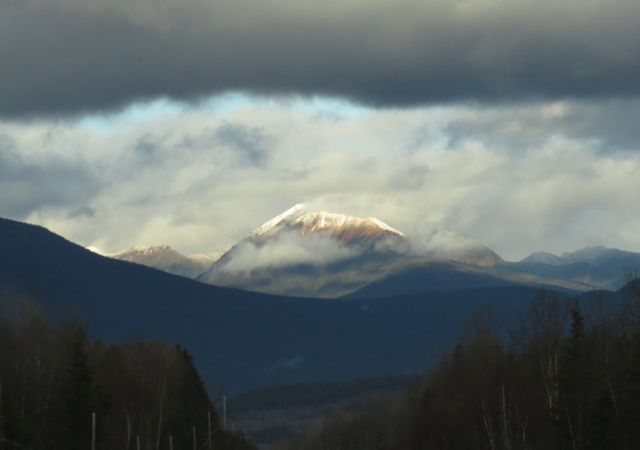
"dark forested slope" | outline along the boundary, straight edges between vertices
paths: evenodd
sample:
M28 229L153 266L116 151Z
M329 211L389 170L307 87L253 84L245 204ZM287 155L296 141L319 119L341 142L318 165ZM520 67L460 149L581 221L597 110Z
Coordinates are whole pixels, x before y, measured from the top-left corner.
M223 430L203 383L185 349L157 342L140 342L114 346L90 340L79 325L55 326L38 314L31 312L23 313L19 319L5 320L0 315L0 449L69 450L89 449L94 435L97 449L169 448L180 449L201 448L211 443L217 449L253 449L248 442Z

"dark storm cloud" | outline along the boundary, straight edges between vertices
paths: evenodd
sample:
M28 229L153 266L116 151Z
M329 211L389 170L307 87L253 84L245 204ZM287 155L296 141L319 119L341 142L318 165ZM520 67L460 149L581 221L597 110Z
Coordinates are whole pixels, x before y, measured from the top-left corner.
M186 0L178 4L148 0L9 0L0 4L0 115L7 117L71 114L114 108L136 101L160 97L189 100L229 90L244 90L255 93L321 94L343 96L372 105L401 106L453 100L505 100L534 98L636 96L640 91L640 26L640 3L635 0L554 1L548 0L445 0L400 0L395 2L355 0L319 2L293 0L235 1Z
M87 214L91 210L82 204L87 201L99 190L99 183L85 165L81 163L51 158L40 158L33 160L25 159L11 138L0 134L0 216L24 219L32 212L49 207L81 205L76 208L77 213Z

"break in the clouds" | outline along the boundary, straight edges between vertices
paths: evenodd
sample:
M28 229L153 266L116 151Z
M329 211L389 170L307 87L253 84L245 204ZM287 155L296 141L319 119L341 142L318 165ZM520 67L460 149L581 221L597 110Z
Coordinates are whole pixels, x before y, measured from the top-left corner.
M191 101L231 90L262 94L288 94L341 96L371 105L387 106L414 105L456 100L569 99L623 98L640 94L640 26L640 3L636 0L454 0L332 0L323 2L303 0L187 0L179 2L148 0L3 0L0 5L0 117L58 116L108 110L139 101L163 97Z
M268 219L303 201L312 209L376 217L416 239L429 240L435 226L439 225L486 243L505 258L518 258L538 249L561 252L598 244L640 251L640 211L636 203L640 187L639 100L537 102L526 104L483 106L455 105L407 109L363 108L339 101L266 100L238 96L191 109L163 103L113 116L96 116L73 122L50 121L0 122L0 216L42 224L77 242L114 253L136 244L168 244L186 254L226 249Z

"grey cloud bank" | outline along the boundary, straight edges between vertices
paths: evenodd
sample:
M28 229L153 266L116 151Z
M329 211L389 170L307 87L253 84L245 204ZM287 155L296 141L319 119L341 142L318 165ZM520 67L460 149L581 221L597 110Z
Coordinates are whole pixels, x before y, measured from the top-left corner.
M7 0L0 3L0 115L8 118L69 115L118 108L132 102L162 97L191 101L232 89L261 94L338 95L371 105L404 106L463 100L487 101L541 98L601 98L637 96L640 92L640 26L640 3L635 0L502 1L494 0L401 0L393 2L377 0L349 0L320 2L281 0L246 1L228 0L187 0L179 3L147 0Z
M90 209L84 207L84 203L91 200L101 189L101 183L98 177L90 173L86 164L75 156L61 160L47 155L42 155L35 158L22 154L17 143L10 137L0 132L0 206L2 213L11 217L25 217L34 212L47 207L61 207L65 209L73 209L75 214L90 214Z

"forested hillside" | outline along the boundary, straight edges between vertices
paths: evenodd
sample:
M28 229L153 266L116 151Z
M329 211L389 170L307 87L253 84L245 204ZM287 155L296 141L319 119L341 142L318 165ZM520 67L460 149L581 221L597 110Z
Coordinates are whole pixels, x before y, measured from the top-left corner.
M442 362L406 400L398 404L381 404L362 413L346 413L335 415L326 421L322 428L284 446L286 450L320 450L325 448L395 450L440 449L453 450L486 449L491 450L640 449L640 283L636 282L625 289L627 300L622 308L610 313L597 297L568 303L560 301L552 295L542 293L513 328L510 341L506 345L492 330L490 316L478 317L470 323L463 338L452 354Z
M0 318L0 450L21 449L63 450L90 449L94 434L96 449L191 449L195 448L248 449L254 448L243 439L223 430L203 383L186 349L157 342L138 342L115 346L89 340L81 325L54 326L36 312L25 312L17 319ZM91 425L95 414L95 428Z

